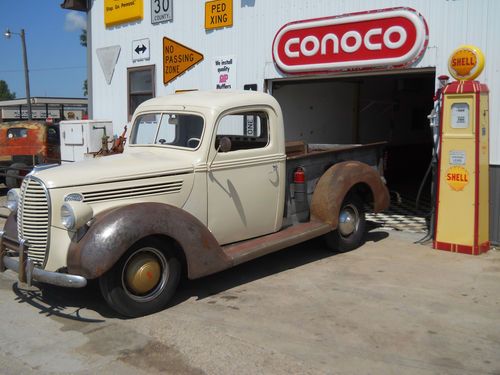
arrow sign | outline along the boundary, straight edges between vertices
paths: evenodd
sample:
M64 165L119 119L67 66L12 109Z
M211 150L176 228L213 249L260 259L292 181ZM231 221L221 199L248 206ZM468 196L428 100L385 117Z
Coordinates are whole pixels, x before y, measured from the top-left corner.
M148 38L143 38L145 39L136 40L132 41L132 61L134 62L144 60L149 60L150 58L150 42Z
M165 85L172 81L203 60L204 56L200 53L173 40L165 37L163 39L163 81Z
M144 45L143 43L141 47L137 46L135 50L136 53L138 54L142 53L143 54L147 49Z

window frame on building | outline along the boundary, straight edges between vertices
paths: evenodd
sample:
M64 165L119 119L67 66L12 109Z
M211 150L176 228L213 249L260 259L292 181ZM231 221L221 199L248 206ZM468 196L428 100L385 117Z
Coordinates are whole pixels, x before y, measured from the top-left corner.
M132 98L138 96L151 96L147 99L154 98L156 95L156 79L155 64L151 65L146 65L138 67L133 67L127 68L127 110L128 120L130 121L134 112L138 105L133 108L132 102ZM131 90L131 74L138 72L145 72L149 71L151 75L151 91L139 91L132 93Z

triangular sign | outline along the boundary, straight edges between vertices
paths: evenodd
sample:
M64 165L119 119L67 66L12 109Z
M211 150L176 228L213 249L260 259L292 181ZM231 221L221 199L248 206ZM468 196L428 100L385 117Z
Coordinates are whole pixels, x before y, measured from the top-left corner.
M96 53L103 72L108 85L111 83L112 78L116 64L117 63L121 48L118 44L114 46L100 48L96 49Z
M175 41L165 37L163 39L163 81L165 85L172 81L189 69L204 59L202 54Z

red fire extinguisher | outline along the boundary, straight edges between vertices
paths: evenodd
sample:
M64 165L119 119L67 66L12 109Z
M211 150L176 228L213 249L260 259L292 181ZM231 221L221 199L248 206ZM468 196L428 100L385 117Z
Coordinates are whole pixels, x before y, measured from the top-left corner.
M306 181L304 168L299 167L295 169L293 177L294 189L294 198L295 204L296 214L298 218L299 222L305 222L309 220L309 205L307 195L307 185Z

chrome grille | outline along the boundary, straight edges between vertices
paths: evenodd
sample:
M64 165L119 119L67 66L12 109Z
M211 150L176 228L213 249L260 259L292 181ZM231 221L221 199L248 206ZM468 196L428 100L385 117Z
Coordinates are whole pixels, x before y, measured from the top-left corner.
M149 184L150 185L137 186L122 188L81 193L84 197L83 201L89 203L124 198L132 198L152 195L172 193L178 193L182 188L183 183L182 179L165 183Z
M24 179L21 188L21 193L18 212L18 235L19 239L24 239L28 241L29 248L28 255L34 262L37 266L42 267L45 263L48 245L49 234L50 218L48 195L44 186L38 179L29 176Z

